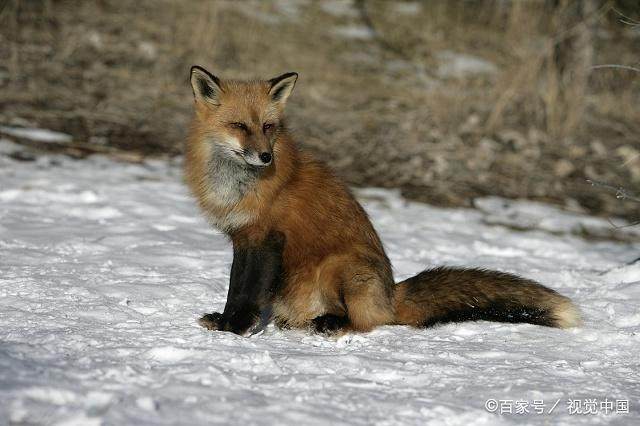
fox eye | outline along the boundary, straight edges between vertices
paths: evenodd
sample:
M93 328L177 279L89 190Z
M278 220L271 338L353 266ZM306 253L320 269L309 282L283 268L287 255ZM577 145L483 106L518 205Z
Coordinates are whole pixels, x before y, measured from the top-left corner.
M247 130L248 132L248 126L247 128L246 124L239 122L233 122L229 124L232 127L246 132Z
M270 130L274 128L274 124L272 123L264 123L263 126L263 132L265 132L265 133Z

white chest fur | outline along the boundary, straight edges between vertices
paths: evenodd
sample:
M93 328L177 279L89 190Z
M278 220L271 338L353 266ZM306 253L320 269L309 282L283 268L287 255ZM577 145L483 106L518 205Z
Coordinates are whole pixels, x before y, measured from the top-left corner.
M255 168L229 158L225 154L214 151L207 168L207 181L208 190L207 203L214 205L221 212L226 212L220 215L211 214L209 218L213 225L225 232L248 224L254 219L251 214L234 209L245 195L254 189L260 172Z

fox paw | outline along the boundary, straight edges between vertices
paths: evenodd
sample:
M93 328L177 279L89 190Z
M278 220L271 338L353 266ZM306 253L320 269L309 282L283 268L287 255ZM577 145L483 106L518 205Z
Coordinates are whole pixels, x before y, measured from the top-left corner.
M231 316L226 316L223 314L216 312L210 314L206 314L199 319L198 322L202 327L215 331L228 331L240 335L247 335L251 333L259 323L259 315L256 314L253 309L240 309Z
M312 320L312 327L315 332L325 334L333 334L344 328L348 323L348 318L345 316L340 316L332 314L324 314L326 315L319 316Z
M216 331L217 330L221 330L223 323L223 317L221 313L216 312L212 313L203 315L199 320L198 318L198 324L207 329Z

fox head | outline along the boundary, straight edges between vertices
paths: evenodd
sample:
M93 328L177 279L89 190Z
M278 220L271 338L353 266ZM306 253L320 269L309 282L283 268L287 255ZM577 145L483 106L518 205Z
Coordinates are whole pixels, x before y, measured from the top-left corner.
M200 66L191 67L190 79L194 96L198 130L202 137L199 142L211 144L217 155L223 155L232 160L249 167L264 168L272 164L273 150L279 131L283 125L283 112L286 101L293 89L298 76L296 72L290 72L268 80L243 81L219 79Z

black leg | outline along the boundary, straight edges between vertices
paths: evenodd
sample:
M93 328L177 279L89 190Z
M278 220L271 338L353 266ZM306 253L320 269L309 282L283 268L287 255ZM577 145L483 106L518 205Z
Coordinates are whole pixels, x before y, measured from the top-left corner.
M332 334L344 328L348 325L349 321L346 316L340 316L332 314L326 314L315 318L312 321L312 326L314 330L318 333L327 334Z
M241 309L234 311L233 314L226 315L216 312L204 315L197 321L201 326L210 330L217 331L229 331L238 334L243 334L247 331L254 325L258 323L260 312L258 309L249 305L244 305Z
M257 325L260 319L260 308L249 301L236 301L231 309L227 310L225 305L225 311L222 316L222 326L221 330L225 331L229 331L236 334L243 334L255 325ZM228 301L226 305L230 305Z
M198 321L203 327L214 330L230 331L237 334L243 334L261 320L260 315L272 301L274 296L282 285L283 278L282 263L282 254L285 242L283 234L276 232L271 232L263 242L249 247L234 247L234 254L227 300L223 314L216 313L206 315Z

